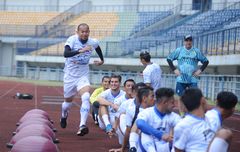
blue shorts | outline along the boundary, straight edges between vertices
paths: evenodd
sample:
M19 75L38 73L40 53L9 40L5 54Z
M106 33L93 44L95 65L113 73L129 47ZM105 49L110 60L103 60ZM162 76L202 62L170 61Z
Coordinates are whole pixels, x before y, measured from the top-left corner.
M176 87L176 92L178 96L182 96L184 92L187 88L197 88L197 86L198 88L197 83L181 83L177 82Z

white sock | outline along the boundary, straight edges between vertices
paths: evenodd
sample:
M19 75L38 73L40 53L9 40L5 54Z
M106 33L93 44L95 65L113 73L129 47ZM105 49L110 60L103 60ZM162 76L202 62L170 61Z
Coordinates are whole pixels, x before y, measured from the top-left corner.
M135 132L131 132L129 138L130 149L132 147L138 148L137 147L138 143L137 145L139 138L139 134Z
M72 102L68 102L64 101L62 104L62 118L66 118L69 111L72 105Z
M209 148L209 152L227 152L229 144L223 139L218 137L214 138L212 143L211 144Z
M82 103L80 110L80 115L81 117L80 122L80 126L85 125L86 125L86 120L87 122L88 115L90 108L90 101L89 103L90 94L89 92L85 92L81 97Z
M105 125L106 126L110 124L108 115L107 114L103 114L105 115L102 115L102 118Z

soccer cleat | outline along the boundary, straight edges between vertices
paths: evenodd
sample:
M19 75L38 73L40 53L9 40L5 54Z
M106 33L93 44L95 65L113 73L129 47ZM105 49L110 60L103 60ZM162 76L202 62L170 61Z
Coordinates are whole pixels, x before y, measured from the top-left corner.
M86 125L82 125L82 127L81 125L77 133L78 136L83 136L89 133L89 130L87 126Z
M60 124L62 128L66 128L67 124L67 117L65 118L61 118L60 120Z
M137 152L137 149L135 147L131 147L128 152Z
M107 125L105 130L107 134L113 131L112 126L113 125L109 124Z

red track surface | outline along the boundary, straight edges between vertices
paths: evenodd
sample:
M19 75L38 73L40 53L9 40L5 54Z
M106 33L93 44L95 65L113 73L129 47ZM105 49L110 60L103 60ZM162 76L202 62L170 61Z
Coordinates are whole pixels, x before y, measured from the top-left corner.
M7 81L0 81L0 141L0 152L10 151L6 147L6 143L10 141L12 133L16 128L15 123L23 116L25 112L36 107L47 111L55 123L54 125L59 131L55 134L60 141L58 145L61 152L107 152L111 148L116 148L119 146L116 138L110 140L105 133L97 127L94 124L91 118L88 119L88 125L90 129L90 133L83 137L79 137L75 135L78 128L79 122L79 108L75 105L71 110L68 121L68 127L65 129L61 129L59 126L59 122L61 106L60 105L46 104L41 103L43 96L62 96L62 87L36 86L32 84ZM240 116L235 115L224 122L224 126L233 129L234 136L230 151L231 152L239 152L240 150L239 146L240 142ZM20 100L12 98L17 92L26 93L30 93L34 95L34 100Z

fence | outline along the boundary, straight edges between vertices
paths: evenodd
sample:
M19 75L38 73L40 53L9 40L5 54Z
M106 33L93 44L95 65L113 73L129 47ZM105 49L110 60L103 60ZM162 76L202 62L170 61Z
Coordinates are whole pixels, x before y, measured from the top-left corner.
M204 93L205 97L212 100L216 99L217 93L224 90L234 92L240 99L240 76L236 75L201 75L199 78L199 87L202 91ZM7 76L16 77L34 80L43 80L58 81L62 81L64 73L63 74L63 69L59 68L44 68L28 67L24 68L22 67L18 67L10 69L10 67L0 67L0 76ZM123 83L126 79L132 78L137 82L141 82L143 81L142 77L140 73L135 73L128 71L124 72L102 71L90 71L90 80L91 84L95 85L99 85L101 82L101 78L105 75L111 76L113 74L118 74L122 76ZM176 77L172 74L163 74L162 77L162 86L167 87L173 88L174 90L176 83L175 84L175 79Z

